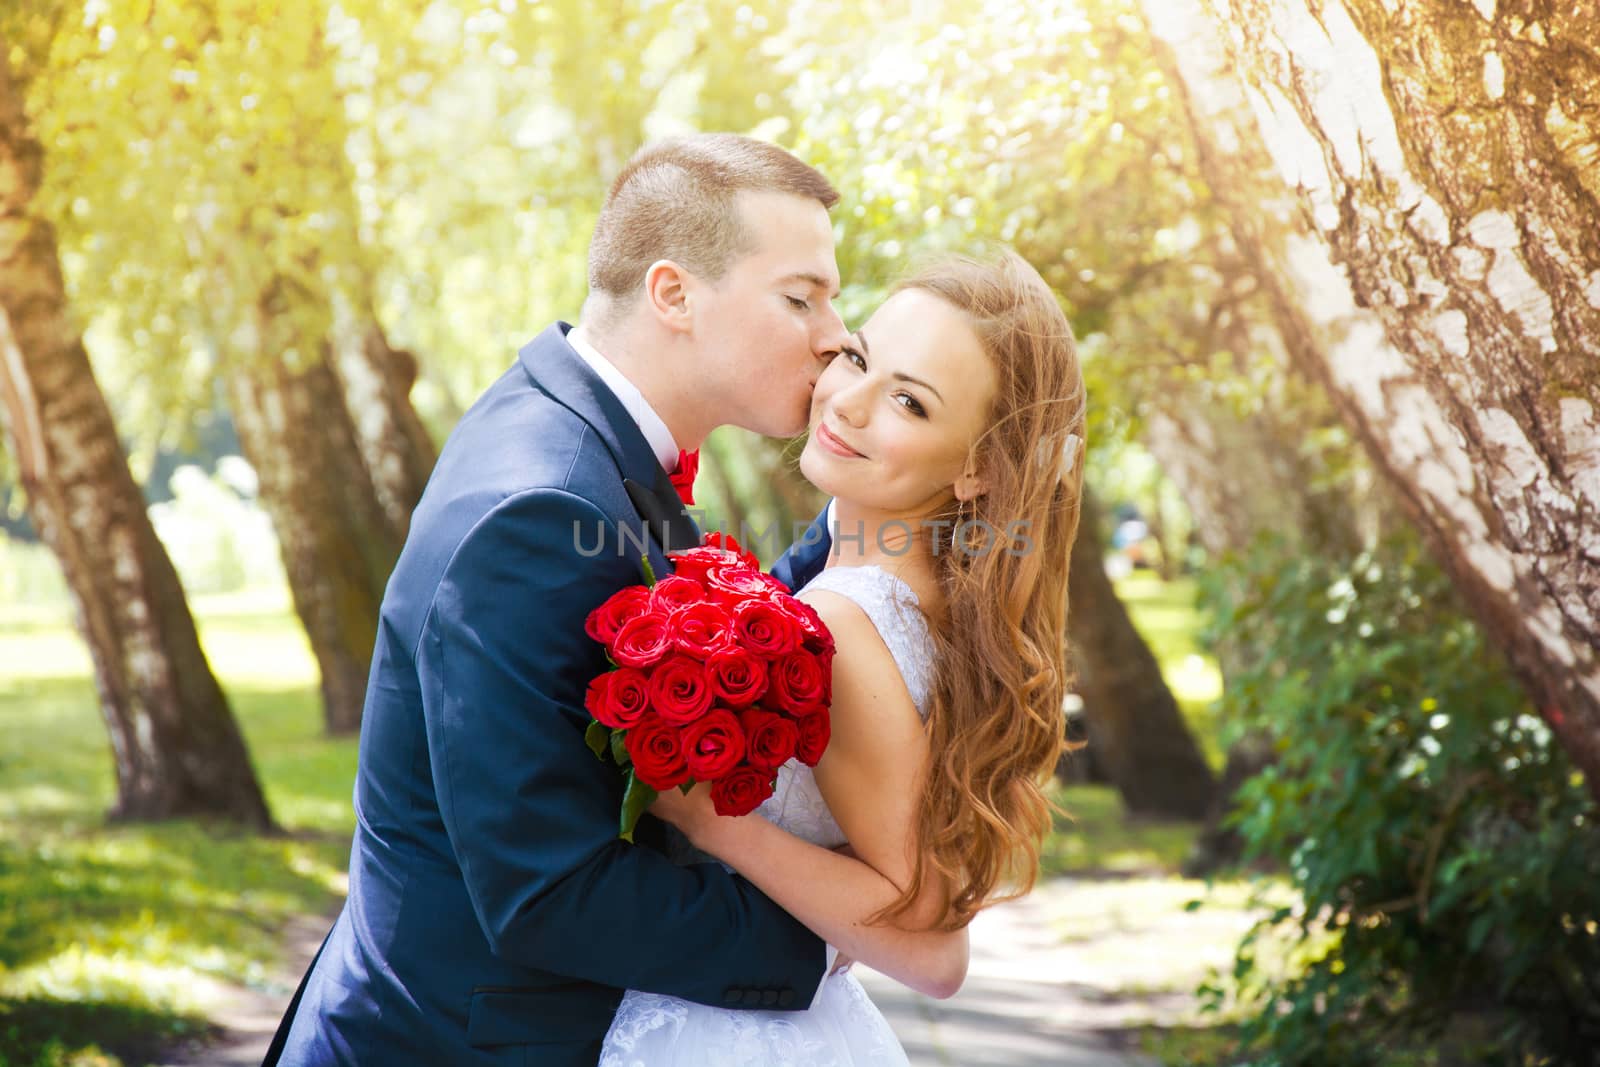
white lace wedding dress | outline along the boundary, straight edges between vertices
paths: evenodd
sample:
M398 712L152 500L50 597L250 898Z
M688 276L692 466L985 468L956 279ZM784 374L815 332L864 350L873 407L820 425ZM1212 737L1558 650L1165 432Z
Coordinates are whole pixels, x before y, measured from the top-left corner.
M908 1060L890 1027L853 974L826 976L809 1008L803 1011L731 1010L633 990L626 992L607 1036L598 1067L906 1067ZM933 672L933 644L914 592L906 584L875 565L827 568L805 586L805 590L827 590L848 597L867 613L891 653L920 715L927 716ZM759 814L798 837L831 849L847 841L825 804L810 769L792 759L779 770L775 792L758 810Z

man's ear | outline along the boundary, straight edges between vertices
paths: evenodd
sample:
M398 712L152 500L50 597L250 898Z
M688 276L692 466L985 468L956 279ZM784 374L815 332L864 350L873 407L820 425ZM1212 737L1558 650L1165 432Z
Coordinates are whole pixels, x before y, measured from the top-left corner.
M652 313L663 326L676 332L686 332L692 324L691 303L689 299L690 275L683 267L670 260L657 260L648 268L645 277L645 292L646 302Z

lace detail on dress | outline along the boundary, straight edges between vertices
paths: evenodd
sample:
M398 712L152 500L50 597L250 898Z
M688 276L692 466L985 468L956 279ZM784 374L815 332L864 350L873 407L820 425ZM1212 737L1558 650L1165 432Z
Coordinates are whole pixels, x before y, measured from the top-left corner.
M876 565L834 567L823 570L801 588L805 591L822 590L836 593L852 600L868 615L894 659L919 714L926 720L929 711L934 671L934 645L926 618L920 611L918 597L908 584Z
M849 973L825 977L811 1006L804 1012L744 1011L698 1005L673 997L631 990L625 993L605 1042L600 1067L909 1067L898 1040L857 979ZM926 718L931 693L934 645L914 592L903 582L875 565L825 569L803 588L834 591L858 604L872 620L899 669L919 714ZM810 768L792 759L778 771L775 793L757 811L774 824L810 842L833 849L847 840L827 807Z

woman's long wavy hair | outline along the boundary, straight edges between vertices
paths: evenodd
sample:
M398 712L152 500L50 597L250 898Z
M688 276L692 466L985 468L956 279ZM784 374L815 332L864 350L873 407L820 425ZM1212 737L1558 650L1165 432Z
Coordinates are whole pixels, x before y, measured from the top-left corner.
M944 531L932 545L944 609L931 627L936 645L934 696L927 724L931 754L916 826L917 858L911 883L879 919L905 914L931 876L947 883L951 892L932 926L958 930L985 906L1028 893L1035 880L1041 843L1050 827L1052 807L1043 790L1064 749L1063 701L1069 681L1066 638L1069 555L1079 524L1086 408L1085 387L1070 326L1052 291L1027 261L1008 249L979 258L948 257L931 264L895 288L927 291L963 312L997 371L998 388L986 428L969 456L987 487L973 502L956 502L926 530Z

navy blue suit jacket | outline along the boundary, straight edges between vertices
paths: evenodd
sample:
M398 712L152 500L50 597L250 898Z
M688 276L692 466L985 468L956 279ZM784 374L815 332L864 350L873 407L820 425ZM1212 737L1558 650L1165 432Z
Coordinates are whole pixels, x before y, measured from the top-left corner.
M640 556L648 552L657 576L669 573L660 540L647 533L626 479L671 498L670 483L641 432L618 401L566 342L564 323L542 332L463 418L442 451L385 594L361 729L349 895L307 983L280 1062L294 1067L440 1065L593 1065L624 987L720 1006L800 1009L809 1004L823 975L824 944L747 882L711 863L677 867L654 848L617 840L622 778L585 747L583 697L588 680L608 667L602 650L583 633L586 614L619 588L642 581Z
M825 505L799 540L779 558L770 572L793 590L798 590L824 569L831 546L831 537L827 523L827 505Z

